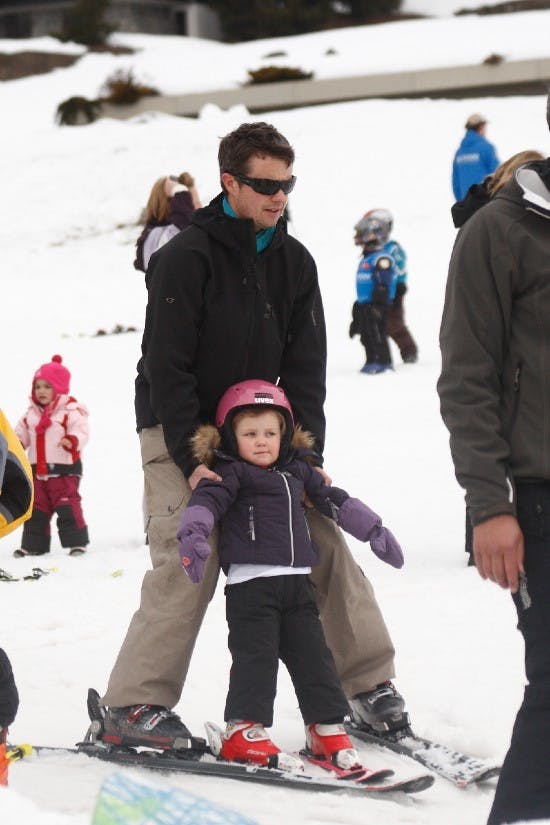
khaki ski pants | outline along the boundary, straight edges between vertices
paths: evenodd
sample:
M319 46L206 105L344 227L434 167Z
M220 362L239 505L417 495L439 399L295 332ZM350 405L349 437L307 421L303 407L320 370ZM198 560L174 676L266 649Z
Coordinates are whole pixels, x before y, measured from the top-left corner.
M193 584L184 572L179 558L176 535L181 513L192 492L188 483L167 452L161 426L141 430L140 437L145 483L145 499L148 525L147 530L153 568L145 574L142 586L140 607L134 615L110 677L108 688L103 700L105 705L115 707L137 704L154 704L172 708L179 702L195 644L204 615L216 588L220 567L216 548L217 531L213 531L210 542L213 551L208 560L202 582L198 585ZM319 551L321 563L313 568L311 577L316 588L318 604L328 645L332 651L345 694L349 698L394 676L393 661L394 649L370 583L351 555L340 529L329 519L309 509L307 515L311 536Z

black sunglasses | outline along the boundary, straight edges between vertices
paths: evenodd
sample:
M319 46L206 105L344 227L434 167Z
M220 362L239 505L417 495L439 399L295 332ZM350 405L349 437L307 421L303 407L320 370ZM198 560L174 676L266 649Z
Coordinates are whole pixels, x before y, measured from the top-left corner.
M234 174L234 177L241 182L251 187L257 193L264 195L271 196L276 194L280 188L285 195L289 194L294 188L296 181L296 176L292 176L288 179L283 180L279 180L264 178L252 178L244 175Z

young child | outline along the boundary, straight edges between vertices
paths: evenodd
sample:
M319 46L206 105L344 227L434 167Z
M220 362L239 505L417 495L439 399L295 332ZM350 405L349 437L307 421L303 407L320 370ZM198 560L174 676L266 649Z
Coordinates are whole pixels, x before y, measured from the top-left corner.
M392 362L388 340L388 336L395 340L405 364L417 361L417 347L404 321L403 297L407 289L406 255L401 246L389 238L393 225L393 216L388 209L375 209L366 213L356 225L354 242L363 248L356 276L357 300L353 305L350 337L359 334L366 353L366 362L360 372L370 374L376 374L392 368Z
M40 555L50 552L50 522L53 512L57 512L57 525L61 544L72 556L83 555L89 542L88 531L82 511L79 484L82 473L81 451L88 440L88 412L85 406L69 395L70 373L62 364L62 356L54 355L50 363L44 364L34 374L29 408L15 427L16 434L27 451L33 472L34 490L34 504L31 518L24 524L21 548L13 552L16 557Z
M193 582L200 582L210 549L207 539L220 518L219 562L227 576L226 607L232 665L224 718L227 723L220 754L224 758L294 770L296 758L280 752L263 729L272 725L279 657L285 663L293 682L306 730L306 744L312 753L334 760L339 767L350 768L360 763L342 724L350 709L337 677L334 661L324 637L309 573L319 558L310 538L303 505L304 491L316 508L360 540L369 541L375 555L397 568L403 565L403 555L398 543L374 512L339 488L328 486L323 473L314 468L313 438L294 424L291 407L282 389L262 380L248 380L230 387L221 398L216 413L216 427L207 424L199 428L192 441L197 460L210 466L222 481L200 480L182 516L178 533L180 554L184 568Z

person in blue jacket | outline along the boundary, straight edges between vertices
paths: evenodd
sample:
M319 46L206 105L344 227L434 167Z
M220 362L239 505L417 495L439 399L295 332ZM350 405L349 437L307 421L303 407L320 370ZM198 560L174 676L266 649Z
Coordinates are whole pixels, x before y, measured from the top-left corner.
M452 183L455 199L459 201L464 199L471 185L481 183L489 175L493 173L500 163L494 147L485 137L487 122L483 115L475 113L469 116L465 126L467 132L455 154L453 162Z
M377 374L393 367L388 340L388 335L397 343L404 363L414 363L417 359L418 353L416 344L405 324L403 305L403 297L407 289L406 255L399 243L389 238L393 224L393 216L388 209L373 209L366 213L355 226L355 244L362 246L362 255L358 266L356 278L357 299L352 308L352 321L349 332L351 338L358 333L366 354L366 361L360 372L368 374Z

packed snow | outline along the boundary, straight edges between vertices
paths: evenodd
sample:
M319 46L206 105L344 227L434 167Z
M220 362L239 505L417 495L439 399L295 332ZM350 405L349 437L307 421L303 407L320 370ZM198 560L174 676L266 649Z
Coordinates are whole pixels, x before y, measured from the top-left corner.
M326 467L335 481L379 511L403 544L407 562L400 572L381 564L363 544L349 540L357 559L373 582L397 650L397 686L405 697L416 731L493 762L503 758L523 689L523 649L510 596L466 567L463 496L455 481L435 388L440 362L437 337L448 261L455 233L451 220L451 160L469 113L480 110L489 120L488 134L503 159L524 148L548 151L544 96L465 100L372 100L261 115L281 129L295 146L298 183L291 197L292 231L316 257L326 309L329 342ZM102 692L139 597L141 579L150 562L142 528L142 476L133 413L133 384L146 298L143 276L132 268L138 216L158 176L191 171L204 203L218 193L217 148L220 137L252 116L241 106L226 112L207 104L197 120L150 113L130 121L101 120L87 127L58 128L52 119L57 103L75 93L93 95L122 59L105 54L85 56L71 68L0 84L3 136L0 171L5 209L0 231L3 254L2 391L0 405L13 424L25 410L34 370L58 352L73 374L71 392L90 407L91 440L84 453L83 506L92 537L87 556L69 558L54 536L51 555L36 560L11 558L21 533L5 537L0 545L0 566L19 576L38 564L52 571L38 581L1 583L2 644L11 658L21 696L20 712L9 733L12 742L71 746L87 728L86 691L92 685ZM350 825L381 821L389 825L472 825L486 821L495 783L461 792L440 778L430 790L405 800L360 799L273 789L208 778L168 777L154 782L187 790L238 810L263 825L285 822ZM394 349L395 372L373 377L358 373L364 359L359 341L347 338L358 254L353 244L353 226L367 209L383 206L394 211L395 235L409 255L409 291L405 300L407 321L421 351L417 365L403 365ZM0 815L37 825L89 825L100 782L116 769L84 758L29 759L10 768L10 788L0 792ZM163 92L232 85L245 74L253 55L267 52L267 42L232 46L168 37L117 35L115 40L139 47L135 60ZM229 669L221 583L204 622L178 712L199 736L205 718L221 722ZM428 64L432 53L456 63L464 46L482 56L494 46L479 45L487 18L470 18L481 27L476 38L460 18L375 27L369 38L397 36L389 62L407 63L401 51L411 48ZM358 31L344 30L268 43L290 50L300 43L300 64L332 43L346 67L373 68L370 45L358 47ZM296 750L303 744L303 731L290 680L282 669L272 735L281 748ZM533 46L550 12L490 17L497 39L514 29L516 49ZM401 777L421 771L415 763L363 746L360 751L369 767L392 766ZM137 327L139 331L96 337L118 325ZM20 48L37 47L33 41L16 41Z
M402 0L399 12L404 13L424 15L428 17L445 17L454 15L457 11L468 10L473 13L477 8L495 6L501 4L503 0Z

